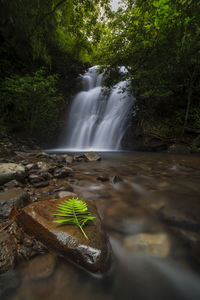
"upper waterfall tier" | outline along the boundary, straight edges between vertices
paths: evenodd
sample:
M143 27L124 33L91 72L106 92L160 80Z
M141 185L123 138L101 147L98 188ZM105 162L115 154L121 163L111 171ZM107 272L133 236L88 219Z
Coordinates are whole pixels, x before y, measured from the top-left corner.
M87 71L81 78L82 82L82 91L79 92L72 101L70 109L67 118L67 130L64 143L62 148L76 151L97 150L102 151L109 150L117 150L121 149L121 142L124 134L127 128L127 125L130 118L130 113L135 99L126 92L127 81L120 82L112 88L112 89L108 97L102 92L102 85L103 75L98 73L98 67L94 66Z

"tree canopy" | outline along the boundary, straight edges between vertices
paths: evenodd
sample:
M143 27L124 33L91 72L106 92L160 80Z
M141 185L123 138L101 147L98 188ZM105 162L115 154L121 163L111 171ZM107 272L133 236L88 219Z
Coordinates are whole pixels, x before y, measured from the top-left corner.
M101 0L100 1L94 0L30 0L0 0L0 61L1 105L0 128L5 131L9 126L12 115L12 122L18 128L20 121L23 125L25 120L21 117L26 111L28 101L30 109L35 106L32 96L32 91L30 83L36 79L42 66L47 70L43 74L43 85L52 83L51 89L58 88L57 94L63 92L63 98L67 99L74 88L74 83L77 76L89 65L90 59L93 49L99 38L100 31L101 27L100 22L101 9L105 10L109 9L109 1ZM29 93L24 97L22 91L20 109L17 109L19 102L15 99L19 99L19 90L24 90L23 81L27 89L29 84ZM56 112L50 104L50 99L56 99L50 97L45 93L47 97L45 101L49 104L49 116ZM39 126L39 111L41 114L41 121L46 110L37 109L38 116L35 116L38 121L38 128L41 132L41 123ZM59 74L55 77L57 82L50 80L49 74ZM36 85L37 89L42 92L41 84ZM44 96L36 103L42 107L39 103L43 101ZM13 99L10 98L11 85L13 89L12 94ZM54 121L47 125L55 126ZM38 132L37 128L35 123L34 128ZM46 132L44 127L42 132ZM7 111L9 106L10 113ZM30 128L29 125L24 128ZM15 85L14 78L16 79Z
M189 117L189 126L195 125L200 128L200 108L199 104L200 80L200 1L191 0L124 0L125 9L120 9L114 13L107 24L107 28L99 44L99 48L98 55L99 63L104 65L110 80L110 85L121 77L126 77L131 79L131 88L137 97L146 102L151 108L155 107L156 111L163 118L162 109L166 115L169 110L179 124L184 129L187 125ZM129 72L122 75L118 72L119 66L125 66ZM173 104L177 111L172 109Z

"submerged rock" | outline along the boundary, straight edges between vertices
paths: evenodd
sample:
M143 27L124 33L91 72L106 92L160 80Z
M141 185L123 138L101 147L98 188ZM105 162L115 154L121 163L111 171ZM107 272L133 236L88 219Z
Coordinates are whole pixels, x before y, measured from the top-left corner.
M134 236L126 237L124 240L124 244L127 249L135 252L140 254L158 257L164 258L164 257L168 256L168 255L170 251L170 245L171 247L170 241L168 237L165 233L149 234L141 233L143 234L132 235Z
M113 184L121 182L123 180L119 177L121 176L116 175L114 176L113 176L109 178L111 183L113 183Z
M71 164L73 161L73 157L67 154L61 156L66 160L64 161L68 164Z
M23 271L25 279L30 280L37 280L44 279L50 277L53 273L55 269L56 265L56 256L50 253L46 253L46 254L37 256L32 258L31 260L26 263L23 269Z
M0 274L0 297L3 297L0 299L4 299L4 293L6 293L10 290L16 289L20 284L21 279L15 271L12 270L5 273Z
M98 153L94 152L89 152L84 154L85 158L89 161L97 161L101 160L101 158Z
M73 161L79 162L83 161L87 160L86 159L85 155L77 154L79 155L73 155Z
M71 177L72 175L72 169L67 167L63 167L65 168L57 168L55 169L53 174L55 178L60 178Z
M99 176L96 178L99 182L100 181L104 182L109 181L109 177L107 176Z
M11 211L14 207L18 209L21 208L22 208L29 203L29 196L23 189L17 188L12 188L7 191L0 193L0 220L2 220L8 217Z
M199 257L200 249L200 235L194 232L188 231L189 230L185 230L178 228L174 228L173 232L175 233L177 237L181 239L185 246L187 246L192 257L200 264L200 255Z
M51 172L49 173L53 172L53 171L56 167L56 166L45 162L40 161L36 163L36 165L40 172Z
M34 183L33 182L33 187L38 188L45 187L49 185L49 182L47 181L40 181L42 182Z
M21 187L23 186L22 183L18 182L18 181L14 179L10 181L5 184L4 183L4 187L10 189L10 188Z
M23 228L26 232L42 242L50 249L55 250L65 258L72 261L89 271L96 273L102 273L109 268L110 248L95 206L92 201L86 201L89 211L96 217L95 221L85 226L85 231L88 237L88 240L84 237L79 228L75 225L66 225L58 226L54 221L55 219L54 214L57 209L57 205L63 201L71 197L66 197L61 199L52 201L45 201L32 204L24 208L20 215L17 216L17 221Z
M190 207L184 207L184 201L182 204L176 207L170 206L169 204L161 208L158 212L159 217L164 221L170 226L176 227L200 233L200 225L199 220L200 222L200 216L199 211L196 207L192 207L192 202Z
M77 194L74 193L69 191L60 191L58 194L58 198L69 197L73 197L77 198Z
M13 268L14 267L17 255L15 244L12 237L6 232L5 233L4 231L0 233L0 247L1 251L0 252L0 273L3 273Z
M0 163L0 184L3 184L14 179L19 180L19 181L23 179L24 178L26 174L25 169L25 167L21 165L12 163Z

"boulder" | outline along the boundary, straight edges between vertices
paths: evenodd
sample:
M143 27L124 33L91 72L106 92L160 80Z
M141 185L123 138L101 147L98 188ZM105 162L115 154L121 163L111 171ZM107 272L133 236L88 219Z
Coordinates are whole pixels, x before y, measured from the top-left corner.
M102 159L101 158L98 153L94 152L87 152L89 153L85 153L84 155L87 160L88 161L92 161L90 162L94 161L98 161Z
M25 279L30 280L39 280L44 279L50 277L53 273L55 269L56 265L56 260L55 255L54 255L50 253L47 253L43 255L39 255L35 257L34 257L26 263L23 269L24 277Z
M21 181L25 176L26 175L25 168L24 166L18 164L10 163L0 163L0 184L3 184L14 179L17 180Z
M61 156L66 160L64 161L68 164L71 164L73 161L73 157L69 155L66 154Z
M54 172L52 171L56 168L55 165L52 165L45 162L40 161L36 163L37 167L38 168L40 172Z
M72 173L71 175L72 170L71 168L65 167L63 168L57 168L55 169L53 174L55 178L60 178L71 177Z
M45 180L44 179L41 175L34 174L29 175L29 179L28 177L30 183L33 184L38 183Z
M109 178L109 179L111 183L115 184L120 182L123 180L119 177L121 176L116 175Z
M4 184L5 189L6 188L10 188L8 189L12 188L17 187L22 187L23 186L22 183L18 182L18 181L14 179Z
M77 194L74 193L69 191L60 191L58 194L58 198L69 197L73 197L77 198Z
M78 162L85 161L86 159L85 155L79 154L77 155L73 155L73 161Z
M37 152L39 153L35 154L35 157L38 158L49 158L49 155L47 153L43 152Z
M22 208L29 203L29 196L23 189L17 188L12 188L7 191L0 193L0 220L2 220L8 217L11 211L14 207L18 209L21 208Z
M147 255L162 258L167 257L170 251L170 245L171 247L170 241L168 237L165 233L149 234L141 233L143 234L132 235L134 236L126 237L124 240L124 245L127 249L135 252L139 254Z
M25 167L27 171L29 171L33 169L38 169L37 165L32 163L29 164L28 163Z
M29 175L28 179L31 184L35 187L43 187L49 185L48 179L49 180L53 177L52 174L51 174L47 172L37 172L33 174L31 174Z
M63 201L68 199L71 197L64 197L64 198L57 200L34 203L24 208L21 213L17 217L18 224L30 235L39 240L50 249L56 250L61 255L68 260L70 260L89 271L101 274L109 268L110 254L110 247L105 234L103 230L102 225L95 206L93 202L88 200L83 200L87 203L89 211L96 216L95 222L91 222L90 224L86 225L84 229L89 239L85 238L79 228L75 225L65 225L59 226L54 222L55 220L54 214L57 209L57 205Z
M0 250L1 248L0 255L0 273L3 273L13 268L14 267L17 255L17 254L14 241L12 237L6 232L4 232L4 231L0 233Z
M38 188L40 188L45 187L49 185L49 181L40 181L42 182L34 183L33 182L33 187Z

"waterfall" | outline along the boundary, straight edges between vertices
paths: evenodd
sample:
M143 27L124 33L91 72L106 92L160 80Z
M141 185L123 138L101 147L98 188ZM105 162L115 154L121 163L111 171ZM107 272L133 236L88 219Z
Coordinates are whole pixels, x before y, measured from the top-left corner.
M130 118L130 112L134 102L134 98L129 95L126 91L122 93L126 88L128 82L124 81L120 82L114 86L108 96L105 95L102 90L102 85L103 75L98 73L98 67L94 66L88 70L88 72L81 76L82 85L82 90L73 98L67 118L67 125L66 123L67 130L62 148L70 151L102 151L121 150L121 142L124 134L127 128L128 122ZM124 72L123 68L120 69Z

